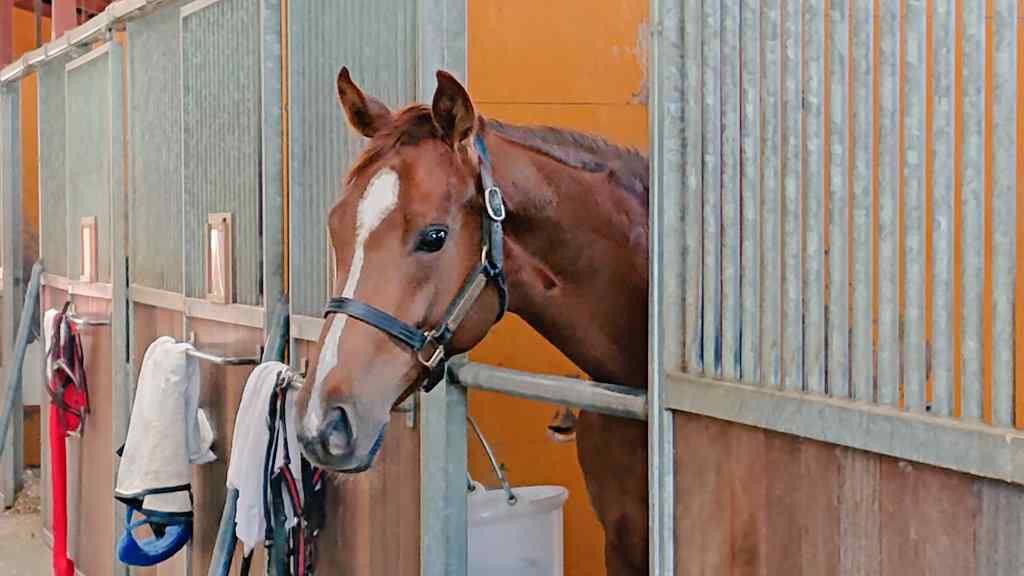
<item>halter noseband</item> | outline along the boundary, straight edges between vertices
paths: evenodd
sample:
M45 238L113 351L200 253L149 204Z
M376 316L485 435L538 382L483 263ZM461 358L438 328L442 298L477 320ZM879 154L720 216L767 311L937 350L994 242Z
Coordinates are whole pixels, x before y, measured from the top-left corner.
M413 350L417 359L430 371L421 388L428 393L443 379L447 357L446 347L461 323L488 283L493 282L498 292L499 302L498 321L502 318L507 309L508 301L506 280L503 264L503 235L501 222L505 219L506 213L501 191L494 183L487 147L481 135L477 132L475 144L480 160L480 176L483 194L482 228L481 237L482 250L480 263L468 275L455 299L450 303L441 322L432 329L425 331L398 319L392 315L366 303L340 296L330 298L324 313L324 318L333 314L345 314L380 330Z

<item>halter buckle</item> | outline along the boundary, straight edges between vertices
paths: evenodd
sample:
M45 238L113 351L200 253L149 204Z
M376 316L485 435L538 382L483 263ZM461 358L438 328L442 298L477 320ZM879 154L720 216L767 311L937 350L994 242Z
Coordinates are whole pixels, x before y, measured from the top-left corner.
M484 203L486 211L491 220L495 222L502 222L506 216L506 211L501 190L496 186L491 185L484 192Z
M444 357L445 353L444 345L437 341L432 331L426 334L426 340L423 347L416 352L417 359L424 366L432 370L436 368ZM429 354L425 354L425 351L429 351Z

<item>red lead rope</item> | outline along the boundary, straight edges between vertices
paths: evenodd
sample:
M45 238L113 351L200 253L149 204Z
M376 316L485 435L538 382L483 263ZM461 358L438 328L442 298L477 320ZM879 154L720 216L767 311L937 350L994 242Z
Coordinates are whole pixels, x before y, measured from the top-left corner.
M66 438L81 431L88 408L88 397L83 353L79 335L75 326L65 319L69 303L68 302L54 320L53 335L50 345L49 358L52 370L48 383L48 393L51 399L49 418L49 435L51 463L52 499L52 527L54 543L52 552L53 572L56 576L75 576L75 565L67 556L67 501Z

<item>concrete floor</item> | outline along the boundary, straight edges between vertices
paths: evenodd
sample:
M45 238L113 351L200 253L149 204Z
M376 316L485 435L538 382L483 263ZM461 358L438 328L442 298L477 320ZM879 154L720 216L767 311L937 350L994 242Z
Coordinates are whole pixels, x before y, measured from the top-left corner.
M51 559L50 550L44 540L41 515L39 509L38 470L27 470L24 489L12 509L0 512L0 575L9 576L34 576L50 574Z

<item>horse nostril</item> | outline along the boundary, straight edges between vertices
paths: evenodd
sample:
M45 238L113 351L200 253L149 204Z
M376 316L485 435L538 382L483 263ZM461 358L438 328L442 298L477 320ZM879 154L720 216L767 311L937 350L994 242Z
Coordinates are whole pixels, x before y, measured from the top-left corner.
M347 409L341 405L337 405L329 411L321 429L321 439L328 453L334 456L345 456L351 452L355 444L355 435Z

